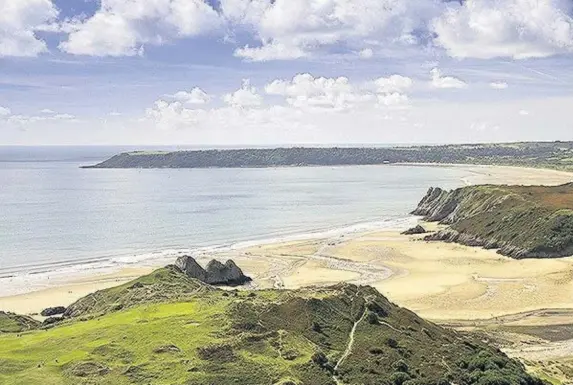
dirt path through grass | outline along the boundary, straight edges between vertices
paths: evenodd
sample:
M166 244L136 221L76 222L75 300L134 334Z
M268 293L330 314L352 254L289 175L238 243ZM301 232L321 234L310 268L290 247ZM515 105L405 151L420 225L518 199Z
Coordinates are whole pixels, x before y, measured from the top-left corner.
M366 308L359 320L355 322L352 328L350 333L347 347L344 353L337 363L334 368L334 373L333 378L335 382L339 385L343 385L343 382L338 379L336 375L336 371L337 371L339 367L350 354L351 354L354 343L354 336L357 328L360 323L365 317L367 313Z

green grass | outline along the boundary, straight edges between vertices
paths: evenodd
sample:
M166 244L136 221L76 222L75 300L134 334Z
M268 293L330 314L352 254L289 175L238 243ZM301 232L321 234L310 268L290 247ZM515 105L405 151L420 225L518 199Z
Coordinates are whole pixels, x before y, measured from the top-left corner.
M189 287L200 288L168 267L126 285L99 292L97 306L79 306L83 312L50 329L0 335L0 383L8 385L60 384L67 385L141 384L168 385L273 385L291 381L296 384L333 385L334 366L348 346L351 331L356 322L355 342L350 353L340 367L337 376L346 384L377 385L381 384L396 385L407 377L414 384L438 385L447 380L462 385L487 385L502 375L510 379L509 385L536 385L541 383L527 375L521 365L475 338L455 333L421 319L411 312L394 305L372 288L342 285L321 289L313 288L291 291L227 292L215 289L186 291ZM180 285L179 293L186 293L184 299L177 295L158 302L158 295L166 296L166 277L170 277L170 291ZM150 295L144 298L139 289L144 289ZM123 303L121 308L104 303ZM80 302L93 302L93 297L88 297ZM126 298L136 301L129 305Z

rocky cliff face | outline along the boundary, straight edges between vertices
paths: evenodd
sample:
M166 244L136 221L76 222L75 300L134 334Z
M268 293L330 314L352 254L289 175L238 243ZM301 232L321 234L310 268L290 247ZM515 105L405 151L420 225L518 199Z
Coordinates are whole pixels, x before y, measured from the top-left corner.
M252 280L246 276L245 276L242 270L231 260L228 261L224 264L216 260L210 261L204 270L191 256L184 256L177 259L176 266L188 276L188 277L197 279L203 282L213 285L220 285L235 286L244 284Z
M553 258L573 255L573 203L573 184L563 186L549 187L499 186L471 186L450 191L446 191L439 188L430 188L412 214L423 216L426 221L436 221L450 226L449 228L427 236L424 240L454 242L470 246L478 246L490 249L497 249L500 254L516 258Z

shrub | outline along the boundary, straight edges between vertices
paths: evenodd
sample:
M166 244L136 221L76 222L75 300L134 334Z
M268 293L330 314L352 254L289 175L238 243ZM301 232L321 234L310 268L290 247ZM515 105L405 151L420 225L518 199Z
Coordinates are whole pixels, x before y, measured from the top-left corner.
M391 375L390 379L393 384L398 385L402 385L407 381L411 379L410 375L406 373L402 372L396 372Z
M367 315L367 320L369 324L375 325L379 323L378 316L377 314L371 311L369 311Z
M399 361L394 362L392 366L394 370L395 370L398 372L408 373L409 372L409 368L408 364L404 361L403 360L399 360Z
M390 337L386 339L386 345L394 349L398 348L399 344L398 341L393 338Z

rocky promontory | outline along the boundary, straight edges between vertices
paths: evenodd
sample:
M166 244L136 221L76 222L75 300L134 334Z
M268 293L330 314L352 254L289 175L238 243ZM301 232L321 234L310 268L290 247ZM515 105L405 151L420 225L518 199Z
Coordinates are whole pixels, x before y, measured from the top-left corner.
M191 256L183 256L178 258L175 264L181 271L191 278L197 279L205 283L212 285L237 286L251 281L251 278L247 277L240 268L236 265L234 261L229 260L224 264L216 260L211 260L204 270Z
M497 249L500 254L519 259L524 258L555 258L573 255L573 183L560 186L470 186L450 191L431 187L412 214L423 216L424 220L449 225L446 229L426 236L424 240L454 242L470 246L478 246L490 249Z

